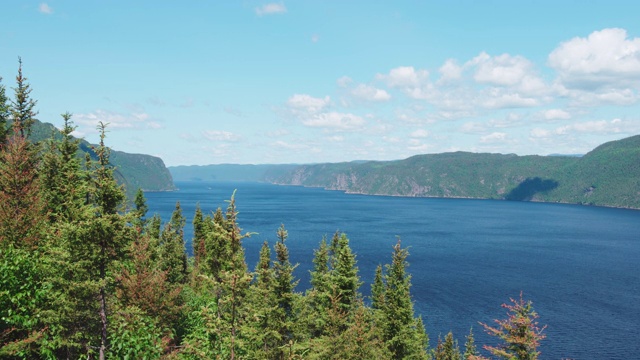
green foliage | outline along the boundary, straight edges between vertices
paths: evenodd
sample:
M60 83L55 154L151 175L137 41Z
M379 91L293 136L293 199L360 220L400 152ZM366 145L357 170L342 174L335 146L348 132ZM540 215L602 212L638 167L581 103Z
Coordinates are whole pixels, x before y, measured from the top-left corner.
M457 340L454 340L452 332L449 332L445 337L444 343L439 336L437 347L433 350L433 360L462 360L462 356L460 352Z
M183 215L179 201L176 205L170 221L165 226L161 234L159 250L159 258L161 269L168 272L168 281L173 284L182 284L186 282L187 278L187 257L185 252L184 233L184 228L186 221Z
M0 75L0 147L4 145L8 136L9 130L8 126L10 119L10 114L9 100L6 94L6 87L2 83L2 78Z
M40 318L40 313L45 304L46 295L50 286L42 276L42 270L38 263L38 259L42 255L37 251L32 251L15 247L11 244L3 244L0 248L0 358L7 356L14 356L18 358L30 358L34 356L35 344L43 335L47 328Z
M115 313L110 324L109 341L111 345L108 352L108 358L115 359L145 360L160 359L163 353L165 344L163 340L163 333L152 317L151 317L135 306L131 306Z
M36 101L30 98L31 89L26 77L23 76L22 71L22 60L19 56L19 64L18 73L16 77L16 87L14 88L15 96L14 100L11 101L11 107L13 126L19 130L21 137L29 137L31 134L31 128L35 120L37 113L34 109Z

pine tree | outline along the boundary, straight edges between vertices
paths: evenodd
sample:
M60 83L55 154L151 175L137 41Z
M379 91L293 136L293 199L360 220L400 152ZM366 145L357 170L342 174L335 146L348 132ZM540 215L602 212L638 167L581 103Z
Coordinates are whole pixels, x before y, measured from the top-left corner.
M333 292L338 296L342 311L349 312L358 295L358 290L361 284L358 274L358 269L356 266L356 258L349 245L349 240L343 232L335 242L331 242L336 244L333 250L333 268L330 274L330 280Z
M136 225L142 230L146 222L145 217L148 211L148 206L142 189L138 188L136 192L134 200L135 210L133 213L135 220Z
M199 203L197 203L194 218L192 223L193 225L193 231L194 235L192 240L193 252L195 259L195 263L196 267L199 267L200 263L205 257L205 227L203 214Z
M371 286L371 305L373 309L382 309L384 305L385 291L385 286L383 280L383 274L382 265L377 265L375 272L374 280Z
M39 158L35 148L30 142L20 135L20 127L14 127L14 132L0 152L0 242L7 242L17 247L37 247L41 236L44 207L40 194L40 185L37 179L37 169Z
M277 236L278 240L275 245L276 259L274 266L275 287L274 288L278 306L278 316L280 340L282 346L293 340L294 336L292 331L293 325L296 320L296 315L293 311L295 295L294 290L298 282L294 280L293 272L296 266L291 264L289 258L289 252L285 243L288 237L288 232L282 224L277 231Z
M247 296L247 304L249 317L247 325L244 331L247 340L248 354L249 358L264 359L276 359L280 351L279 347L281 338L279 331L279 323L278 314L279 306L275 291L275 277L274 270L272 266L271 255L269 244L265 241L261 247L259 261L254 272L255 277Z
M2 83L2 78L0 75L0 148L4 145L6 141L9 134L9 128L8 128L11 115L9 99L6 95L6 89Z
M15 99L11 103L12 118L14 126L18 126L21 137L30 136L31 132L31 127L35 121L35 117L37 114L34 109L36 101L30 98L31 89L26 77L23 76L22 71L22 60L19 56L19 64L18 75L16 76Z
M467 335L465 345L465 351L463 357L466 360L470 360L474 359L474 357L478 356L478 354L473 333L473 328L470 328L469 334Z
M85 205L88 189L77 154L80 142L72 137L71 133L76 129L71 120L71 114L67 112L61 115L65 121L61 132L62 137L59 141L52 137L47 144L49 150L44 153L42 164L39 170L46 210L49 220L52 224L58 222L68 222L77 219L81 208Z
M540 343L546 336L542 333L547 326L539 327L537 320L539 316L534 310L532 306L532 302L524 300L521 291L519 300L510 299L511 304L503 304L502 307L507 309L508 319L500 320L494 320L498 327L492 327L481 323L484 327L488 334L495 336L502 340L504 344L497 346L484 346L484 348L494 355L505 359L528 360L536 360L540 353L537 349Z
M443 343L440 337L439 337L437 346L434 351L433 360L462 360L457 340L454 340L452 332L449 332L446 336Z
M391 265L387 265L385 279L386 286L384 292L385 296L382 311L384 315L384 334L386 343L394 358L400 359L407 358L427 359L427 355L428 339L421 319L414 318L413 304L410 295L411 277L406 272L408 251L401 248L400 239L394 247Z
M187 257L185 252L184 235L184 228L186 221L182 213L181 207L179 202L177 202L170 221L166 224L161 234L159 252L161 267L163 270L168 272L168 281L173 284L184 284L187 279Z

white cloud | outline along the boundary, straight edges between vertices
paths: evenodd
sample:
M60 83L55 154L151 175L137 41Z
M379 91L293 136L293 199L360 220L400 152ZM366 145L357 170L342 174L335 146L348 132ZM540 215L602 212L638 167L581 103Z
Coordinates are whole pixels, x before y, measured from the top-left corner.
M343 76L336 81L336 82L339 87L344 88L348 87L353 81L350 77L346 76Z
M429 136L429 132L427 130L421 129L417 129L410 134L410 137L415 138L425 138Z
M616 133L626 132L624 128L629 124L624 124L621 119L614 119L609 121L605 120L578 122L573 124L560 127L555 130L557 134L582 133L593 134Z
M369 85L360 84L350 92L352 95L357 98L368 101L381 102L387 101L391 99L391 97L385 90L379 89Z
M141 112L136 112L128 114L123 114L101 109L96 110L95 112L75 114L72 119L81 128L78 130L82 133L94 133L98 131L96 129L100 122L107 124L107 130L111 131L148 128L155 129L162 128L162 125L150 119L150 117L147 113Z
M38 7L38 11L41 13L49 15L49 14L53 14L53 8L52 8L46 3L40 3Z
M320 40L320 36L317 34L313 34L311 37L311 41L314 43L316 43Z
M277 140L269 145L276 148L279 148L289 150L299 150L306 149L309 147L304 144L300 143L296 143L292 144L281 140Z
M461 79L462 75L463 68L457 64L456 59L448 59L439 69L441 76L440 81L447 81Z
M412 66L402 66L390 70L389 74L377 74L376 77L380 80L385 81L389 87L402 88L415 88L424 84L428 79L429 73L425 70L417 70Z
M571 118L571 114L561 109L550 109L542 112L542 117L546 120L566 120Z
M506 141L507 139L507 134L502 132L494 132L488 135L480 137L480 142L486 144L502 143Z
M287 9L283 2L279 2L281 3L269 3L255 8L255 11L258 16L270 15L275 14L279 14L286 13Z
M206 139L214 141L235 142L240 140L240 136L231 132L218 130L205 130L202 134Z
M316 98L306 94L295 94L289 98L287 102L288 105L291 109L300 111L300 110L311 113L316 113L321 111L330 104L330 97L326 96L323 98Z
M303 124L310 127L318 127L339 130L354 130L360 128L365 124L365 120L361 117L353 114L347 113L330 112L318 114L310 118L303 120Z
M591 90L603 87L612 87L616 88L637 87L640 79L640 38L628 38L626 30L617 28L611 28L593 32L586 38L576 37L559 45L549 56L548 61L550 66L558 72L560 81L567 87Z
M533 107L539 105L540 103L536 98L524 97L520 93L510 92L506 93L494 88L484 94L488 97L482 102L482 106L491 109L513 108L526 107Z

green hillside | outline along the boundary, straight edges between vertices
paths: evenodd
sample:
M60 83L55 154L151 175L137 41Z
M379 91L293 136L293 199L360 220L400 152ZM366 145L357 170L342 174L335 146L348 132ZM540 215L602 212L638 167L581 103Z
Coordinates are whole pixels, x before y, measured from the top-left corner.
M403 160L379 162L302 165L283 173L265 173L265 181L278 184L301 185L366 194L424 197L458 197L570 203L617 207L640 208L640 135L603 144L582 157L566 156L525 156L494 154L484 154L461 152L414 156Z
M142 154L133 154L112 150L110 159L112 164L115 168L115 175L118 182L125 185L128 196L133 195L138 188L147 191L166 191L175 190L175 188L171 174L165 166L163 160L158 157ZM37 142L42 142L52 137L60 139L61 135L57 128L51 124L36 121L31 128L30 140ZM95 154L92 149L92 145L81 139L80 150L84 153L88 153L95 159Z

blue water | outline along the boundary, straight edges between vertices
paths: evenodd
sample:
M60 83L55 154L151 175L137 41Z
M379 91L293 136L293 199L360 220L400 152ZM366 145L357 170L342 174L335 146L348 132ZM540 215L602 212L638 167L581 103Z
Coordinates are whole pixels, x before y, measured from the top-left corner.
M464 337L472 326L478 345L495 341L485 334L478 322L491 323L492 319L506 317L501 304L523 293L540 315L539 322L547 325L546 336L541 347L541 359L633 359L640 351L640 211L568 205L481 200L409 198L353 195L319 189L252 183L178 182L179 192L146 193L150 214L157 213L167 222L176 202L180 202L188 222L185 232L187 251L191 254L192 220L197 201L205 213L224 208L235 188L240 225L244 231L257 233L244 240L247 262L251 270L255 267L262 242L266 240L273 244L277 228L284 223L289 233L288 245L292 262L300 264L294 273L300 281L297 290L304 291L307 287L313 252L324 235L329 238L337 229L348 235L352 249L356 252L363 293L368 296L376 265L390 263L392 247L400 236L403 246L408 248L415 311L423 316L433 347L438 337L452 330L463 348Z

